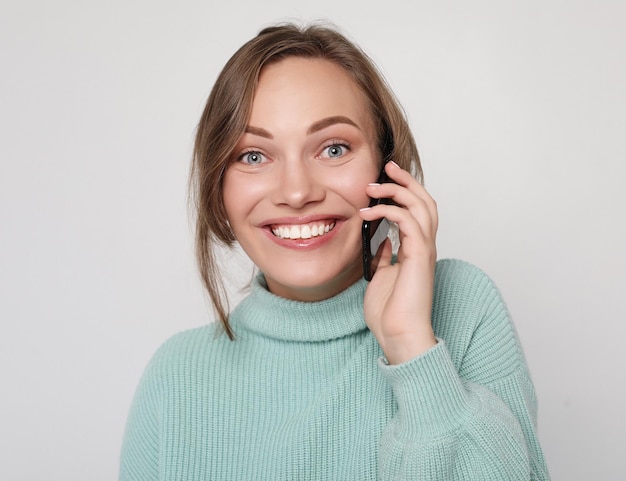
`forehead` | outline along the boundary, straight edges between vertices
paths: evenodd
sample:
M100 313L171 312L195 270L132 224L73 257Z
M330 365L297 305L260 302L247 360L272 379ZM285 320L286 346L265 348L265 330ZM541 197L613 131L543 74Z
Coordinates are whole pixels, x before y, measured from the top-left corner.
M343 115L350 117L364 129L371 129L373 124L368 99L357 84L346 72L343 68L334 63L324 59L316 58L289 57L266 66L261 71L253 100L250 125L260 126L259 122L264 122L279 118L290 119L294 122L311 123L328 116Z

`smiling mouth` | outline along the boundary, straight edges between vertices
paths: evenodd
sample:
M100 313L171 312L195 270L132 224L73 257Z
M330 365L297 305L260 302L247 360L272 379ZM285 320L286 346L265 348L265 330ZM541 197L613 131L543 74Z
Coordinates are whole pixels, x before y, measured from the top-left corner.
M271 230L276 237L283 239L308 239L314 237L319 237L324 235L331 231L335 226L335 221L319 222L320 221L306 224L296 225L272 225Z

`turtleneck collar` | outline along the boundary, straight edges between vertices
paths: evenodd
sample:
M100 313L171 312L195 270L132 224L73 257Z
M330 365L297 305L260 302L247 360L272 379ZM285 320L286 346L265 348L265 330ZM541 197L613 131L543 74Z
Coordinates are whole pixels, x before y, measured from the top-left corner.
M341 338L367 329L364 318L363 307L363 300L367 282L362 279L332 298L317 302L303 302L286 299L268 292L263 274L258 274L251 285L251 293L231 312L230 321L236 336L238 327L268 337L288 341L314 342Z

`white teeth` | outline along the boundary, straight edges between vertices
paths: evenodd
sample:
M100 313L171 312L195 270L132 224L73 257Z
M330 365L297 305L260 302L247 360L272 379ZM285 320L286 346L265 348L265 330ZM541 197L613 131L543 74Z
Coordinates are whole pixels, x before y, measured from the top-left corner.
M272 228L274 235L283 239L307 239L323 235L329 232L334 228L335 224L336 223L332 222L330 224L320 223L285 226L280 226Z

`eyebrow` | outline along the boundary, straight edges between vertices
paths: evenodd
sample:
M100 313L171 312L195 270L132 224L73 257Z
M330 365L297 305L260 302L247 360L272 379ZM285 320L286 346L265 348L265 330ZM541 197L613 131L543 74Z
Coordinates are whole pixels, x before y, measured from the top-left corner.
M263 137L270 139L273 139L273 136L266 130L261 128L250 126L246 126L245 131L245 133L249 133L255 135Z
M357 124L349 118L344 116L332 116L320 120L312 124L307 130L307 135L317 132L332 125L343 123L353 126L358 129L361 130ZM270 139L273 139L272 134L266 130L262 128L247 125L244 132Z
M311 134L321 130L332 125L341 123L351 125L360 130L359 126L353 121L349 118L344 116L333 116L318 121L312 124L307 131L307 134Z

